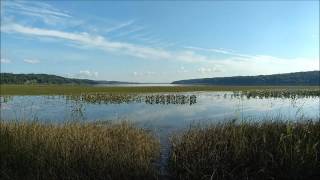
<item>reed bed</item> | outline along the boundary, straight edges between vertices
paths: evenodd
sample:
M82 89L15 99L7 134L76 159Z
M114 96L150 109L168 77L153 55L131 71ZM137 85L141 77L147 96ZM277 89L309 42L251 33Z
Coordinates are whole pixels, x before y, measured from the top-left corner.
M157 179L157 172L153 166L153 164L159 153L159 142L153 138L151 134L141 129L136 128L127 123L115 124L82 124L46 125L38 123L26 123L0 122L0 179L100 179Z
M159 158L159 142L151 134L128 123L113 124L109 123L97 123L43 124L36 122L0 122L0 179L90 179L180 179L192 180L205 179L225 180L260 179L291 179L295 180L306 179L314 180L320 178L320 119L315 121L293 122L282 122L268 121L260 123L246 122L231 122L212 125L207 127L197 126L192 127L171 137L169 153L168 170L165 176L160 175L156 163Z
M206 91L236 91L259 90L263 90L268 89L272 90L277 89L292 89L290 90L299 89L315 89L319 91L319 86L220 86L198 85L194 85L172 86L160 86L136 87L102 87L92 86L70 85L0 85L0 94L3 95L61 95L72 94L93 93L147 93L170 92L183 92Z
M172 148L169 160L169 169L172 179L193 179L197 180L202 179L226 180L259 179L275 179L300 180L304 179L313 180L320 178L320 120L313 122L294 123L276 122L254 123L230 123L214 125L205 128L197 127L193 127L181 134L173 137L171 141Z

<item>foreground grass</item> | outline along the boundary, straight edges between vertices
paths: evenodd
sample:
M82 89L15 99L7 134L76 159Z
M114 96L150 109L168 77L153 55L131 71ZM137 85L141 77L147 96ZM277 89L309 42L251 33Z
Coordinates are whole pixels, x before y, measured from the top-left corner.
M232 123L216 125L205 128L192 128L180 135L175 136L172 140L172 148L169 163L169 168L172 175L172 179L214 179L218 180L223 179L304 179L320 179L320 121L316 122L298 123L272 123L268 122L261 124L252 124L248 123L238 124Z
M159 142L148 133L127 123L117 124L103 124L99 123L91 124L44 125L39 123L24 123L0 122L0 179L125 179L161 179L154 163L159 154ZM213 125L206 128L194 127L171 138L171 146L168 164L168 177L172 179L214 179L218 180L223 179L289 179L319 179L320 175L320 120L314 122L290 123L273 122L257 123L229 123Z
M182 92L205 91L239 91L261 89L307 89L320 90L318 86L199 86L161 86L139 87L115 87L117 86L109 87L83 86L75 85L0 85L0 95L60 95L71 94L94 93L145 93L168 92Z
M159 144L151 135L140 129L131 126L125 123L118 125L105 125L83 124L49 125L44 125L37 123L5 123L0 121L0 179L155 179L157 176L156 172L152 165L158 154Z

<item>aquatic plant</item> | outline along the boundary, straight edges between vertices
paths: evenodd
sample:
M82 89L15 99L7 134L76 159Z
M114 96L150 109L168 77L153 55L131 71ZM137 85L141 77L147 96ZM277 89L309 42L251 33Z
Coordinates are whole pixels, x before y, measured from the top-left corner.
M149 95L145 96L145 103L150 104L187 104L192 105L196 103L197 102L196 99L197 98L196 95L192 95L174 94L168 94L166 95L159 94L155 95Z
M318 97L320 97L320 88L316 88L308 89L304 88L292 89L289 88L285 89L263 89L247 90L235 92L233 94L234 97L238 97L257 98L289 98L294 99L299 98Z
M3 103L7 103L13 99L13 96L0 96L0 104Z
M143 102L147 104L182 104L180 105L187 104L192 105L196 103L196 95L173 94L150 94L146 95L136 94L127 93L123 94L107 93L84 93L80 95L64 95L68 102L69 101L81 101L89 103L98 104L121 104L126 103L124 104L133 103L141 103Z

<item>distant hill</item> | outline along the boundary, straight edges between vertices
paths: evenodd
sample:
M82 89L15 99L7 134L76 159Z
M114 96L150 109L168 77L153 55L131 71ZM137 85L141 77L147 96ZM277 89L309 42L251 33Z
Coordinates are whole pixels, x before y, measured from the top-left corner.
M309 71L305 72L300 72L280 74L267 75L249 76L239 76L227 77L205 78L199 79L181 80L172 82L172 84L188 84L211 85L320 85L320 71Z
M86 85L107 84L131 84L127 82L111 81L98 81L86 79L80 79L68 78L55 75L43 74L22 74L4 73L0 73L0 84L81 84Z

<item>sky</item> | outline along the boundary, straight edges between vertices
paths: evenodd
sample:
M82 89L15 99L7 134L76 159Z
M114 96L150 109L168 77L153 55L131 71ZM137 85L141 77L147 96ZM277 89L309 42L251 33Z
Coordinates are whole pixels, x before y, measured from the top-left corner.
M182 79L283 73L315 70L319 70L319 1L166 1L123 1L119 2L111 1L86 0L52 1L17 1L1 0L1 72L22 73L41 73L54 74L74 78L85 78L99 80L111 80L141 82L153 82L164 83Z

